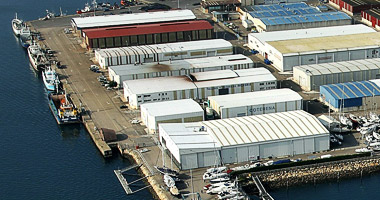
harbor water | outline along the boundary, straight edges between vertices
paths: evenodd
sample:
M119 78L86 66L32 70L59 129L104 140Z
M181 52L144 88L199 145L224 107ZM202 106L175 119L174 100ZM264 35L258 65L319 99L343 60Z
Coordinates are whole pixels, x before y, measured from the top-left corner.
M10 23L17 11L19 19L32 20L45 16L46 10L58 12L60 7L69 13L74 13L77 8L82 8L88 0L67 0L63 1L41 0L20 0L16 1L3 1L0 5L0 25L3 29L0 33L0 59L2 60L0 78L1 82L0 91L0 131L1 137L0 144L1 148L0 153L0 199L7 200L18 199L110 199L114 200L121 199L152 199L152 195L147 189L130 196L126 195L113 171L115 169L127 167L130 163L118 156L105 160L95 146L83 127L79 125L58 126L48 107L48 103L41 76L37 74L29 64L26 52L20 45L17 38L13 34ZM138 177L129 176L128 181Z
M114 169L127 167L130 163L119 156L115 156L105 160L98 151L83 127L79 125L65 126L58 126L49 110L46 94L41 78L29 65L27 55L12 32L10 22L17 11L19 18L26 20L34 20L45 16L47 10L58 13L61 7L63 12L70 14L74 13L76 9L83 7L87 0L67 0L63 1L41 0L20 0L16 1L1 1L0 25L3 29L0 33L0 52L1 66L0 81L0 131L1 137L0 144L1 148L0 153L0 199L113 199L153 199L148 190L143 191L127 197L113 172ZM379 199L378 190L380 183L380 174L337 182L282 189L270 192L275 199L283 199L296 200L307 199L311 200L332 199L337 200L342 199Z

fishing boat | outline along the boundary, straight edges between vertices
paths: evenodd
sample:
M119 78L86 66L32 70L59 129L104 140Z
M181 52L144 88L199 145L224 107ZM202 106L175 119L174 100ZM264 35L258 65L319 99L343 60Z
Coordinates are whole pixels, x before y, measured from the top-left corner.
M48 60L43 52L41 48L38 44L34 43L30 45L27 50L28 52L29 60L33 68L38 71L43 69L49 64Z
M72 102L68 94L60 94L53 92L52 92L48 94L48 96L49 106L58 124L65 124L80 123L80 115L77 109Z
M55 70L51 69L51 67L47 67L46 69L42 71L42 76L44 84L47 90L54 91L58 89L58 86L60 82L57 74Z
M29 47L32 41L32 37L30 29L28 27L24 27L26 28L21 29L20 36L20 42L22 46L22 47L27 48Z
M17 37L20 36L21 31L25 26L24 22L20 19L18 19L17 14L16 12L16 15L14 19L13 19L11 23L12 23L12 28L14 33Z

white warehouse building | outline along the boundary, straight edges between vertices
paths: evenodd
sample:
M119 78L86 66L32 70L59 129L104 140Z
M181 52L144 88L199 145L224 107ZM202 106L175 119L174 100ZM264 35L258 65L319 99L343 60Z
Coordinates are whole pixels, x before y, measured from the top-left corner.
M222 119L229 118L247 116L280 112L283 112L297 110L302 110L302 97L296 92L292 90L287 88L277 89L270 90L227 95L213 96L208 97L209 107L213 109L216 113L218 117Z
M371 33L366 33L345 35L307 38L276 41L268 41L268 52L265 56L268 60L272 61L274 67L281 71L292 71L294 66L315 64L354 60L365 59L378 58L380 49L380 41L378 38L380 37L380 33L376 32Z
M355 25L347 25L326 27L314 28L302 29L279 31L272 32L252 33L248 34L248 46L250 49L254 49L258 51L263 57L267 57L269 53L271 46L266 42L274 41L289 40L307 38L323 37L332 36L345 35L365 33L377 32L372 28L362 24L357 24Z
M95 53L95 57L97 61L102 68L106 68L110 66L133 64L149 63L154 62L158 63L164 61L169 61L186 59L207 57L229 55L233 55L233 45L228 41L221 39L212 39L208 40L193 41L170 43L146 45L104 49L96 50Z
M124 98L128 101L131 108L138 108L141 104L149 102L166 101L170 100L185 99L191 98L200 100L205 99L209 96L240 93L272 89L276 89L276 79L266 68L251 68L253 69L231 70L226 70L192 73L187 76L163 77L151 78L147 79L129 80L123 82L124 94Z
M254 68L254 64L252 60L246 56L239 54L235 55L231 55L201 58L169 61L160 62L159 64L155 63L145 63L142 65L128 65L112 66L108 68L109 75L109 79L118 83L121 88L123 81L130 80L149 78L159 77L174 76L189 75L190 73L223 70L230 69L234 70Z
M302 110L293 111L250 116L190 123L176 124L172 123L159 125L159 138L161 143L173 157L175 162L181 170L189 169L212 166L216 163L222 164L237 163L271 157L291 156L328 150L330 142L330 136L329 132L316 117Z
M356 60L340 62L332 63L318 64L297 66L293 68L293 81L301 86L302 89L306 91L313 91L311 90L319 91L321 85L342 83L358 81L365 81L380 78L380 58L373 58L375 59Z
M158 125L162 123L183 123L203 121L204 119L204 111L198 103L191 99L184 99L180 100L177 100L160 102L148 103L141 105L141 120L147 127L149 133L156 133L158 129Z

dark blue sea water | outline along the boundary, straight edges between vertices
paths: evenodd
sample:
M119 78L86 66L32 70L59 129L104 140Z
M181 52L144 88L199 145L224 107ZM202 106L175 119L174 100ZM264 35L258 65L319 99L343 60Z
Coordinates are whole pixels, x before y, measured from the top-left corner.
M77 8L82 8L87 0L66 0L62 1L50 0L19 0L15 1L1 0L0 7L0 69L0 193L0 200L17 199L110 199L152 199L151 194L147 190L140 192L133 196L127 196L121 186L113 172L114 169L126 167L131 163L117 156L107 160L103 159L83 127L79 126L59 127L50 112L41 78L33 70L29 65L26 53L19 44L17 38L13 35L10 22L17 11L19 18L26 20L36 19L45 15L46 9L58 12L60 7L69 13L74 13Z
M131 196L126 196L113 172L114 169L127 167L130 163L118 156L105 160L101 156L83 127L79 126L59 127L56 123L48 108L46 97L41 79L29 65L25 52L18 43L17 38L13 36L10 24L11 20L17 11L19 17L25 20L32 20L44 16L47 9L58 13L60 5L65 13L73 13L78 8L82 8L86 0L66 0L62 1L48 0L22 0L12 1L2 0L0 4L0 58L1 62L0 83L0 193L0 199L110 199L152 199L149 191L143 191ZM272 196L276 199L296 200L353 199L357 200L380 199L379 191L380 181L380 175L374 175L361 179L346 180L339 182L304 186L271 191Z

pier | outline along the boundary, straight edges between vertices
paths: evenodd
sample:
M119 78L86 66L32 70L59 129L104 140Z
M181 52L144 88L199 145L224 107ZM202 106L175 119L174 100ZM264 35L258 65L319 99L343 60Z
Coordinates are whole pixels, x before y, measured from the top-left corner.
M258 176L253 176L252 178L259 191L259 195L261 199L266 200L275 200L271 196L266 190L262 184Z
M134 191L129 187L132 186L133 186L133 184L143 180L147 178L148 178L148 176L140 178L129 183L128 182L126 178L125 178L123 174L128 171L132 169L136 169L140 167L141 167L142 164L138 165L133 165L123 169L119 170L114 170L114 172L120 183L127 195L129 195L137 192L152 186L149 185L142 187Z

